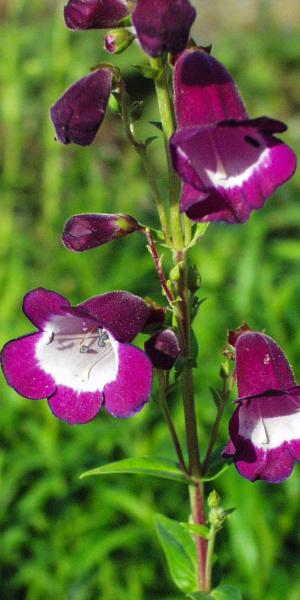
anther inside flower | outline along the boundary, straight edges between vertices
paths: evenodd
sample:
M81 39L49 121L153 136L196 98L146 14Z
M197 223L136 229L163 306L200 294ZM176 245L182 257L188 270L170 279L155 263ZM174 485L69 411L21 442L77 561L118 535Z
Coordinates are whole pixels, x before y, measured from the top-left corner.
M261 333L251 332L241 333L236 342L236 369L239 397L237 401L238 407L232 417L229 428L231 440L222 454L227 457L233 457L235 464L240 474L251 481L262 479L275 483L283 481L289 476L294 466L295 461L300 460L300 388L296 383L291 367L282 351L272 338Z
M87 422L95 417L103 404L112 415L119 417L128 417L139 411L148 400L151 392L152 382L152 366L146 354L129 343L143 327L149 316L149 309L141 299L126 292L114 292L95 297L75 307L71 307L67 300L54 292L40 288L31 292L25 297L23 308L25 313L38 328L38 332L10 342L4 347L1 356L2 367L8 383L22 395L32 399L41 399L47 397L50 408L56 416L72 424Z
M235 83L224 67L213 57L201 50L188 50L182 54L176 63L175 72L175 100L178 129L171 139L171 151L174 168L183 180L184 184L181 200L181 211L186 213L192 219L198 221L211 221L224 220L230 222L245 222L249 217L252 210L262 207L266 200L277 188L291 177L296 167L295 153L272 134L285 132L286 127L283 123L267 117L249 119Z

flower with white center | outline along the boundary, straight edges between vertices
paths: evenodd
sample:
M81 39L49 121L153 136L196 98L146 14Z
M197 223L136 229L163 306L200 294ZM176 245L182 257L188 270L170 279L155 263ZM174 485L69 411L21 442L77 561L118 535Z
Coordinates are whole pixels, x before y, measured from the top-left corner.
M300 388L296 383L292 370L283 352L273 339L262 333L248 331L238 336L236 343L236 372L239 397L237 401L238 406L231 419L229 428L231 440L223 452L223 456L232 457L239 472L242 476L251 481L261 479L274 483L278 483L286 479L292 472L295 462L300 459Z
M181 211L187 214L193 221L226 221L232 223L242 223L248 220L252 210L261 208L269 196L292 176L296 167L296 156L290 148L272 134L285 132L286 126L279 121L265 117L250 119L231 75L216 59L202 50L194 49L183 52L175 64L175 104L178 129L172 137L170 143L171 152L174 169L183 180L184 184L181 198Z
M142 299L127 292L113 292L92 298L74 307L63 297L52 291L39 288L24 296L23 311L39 330L34 333L9 342L4 346L1 355L1 364L8 383L20 394L31 399L47 398L50 407L55 416L71 424L85 423L93 419L103 405L115 417L128 417L139 411L149 399L152 387L152 369L151 362L143 351L129 343L142 330L150 315L150 310Z

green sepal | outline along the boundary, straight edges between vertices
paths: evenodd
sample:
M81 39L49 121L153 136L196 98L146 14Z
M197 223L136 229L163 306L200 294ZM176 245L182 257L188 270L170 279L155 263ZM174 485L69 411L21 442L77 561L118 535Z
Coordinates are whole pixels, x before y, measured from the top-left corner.
M161 71L150 66L146 64L142 65L131 65L140 72L143 77L147 79L151 79L155 80L160 78L161 76Z
M196 593L188 594L187 598L191 600L211 600L212 598L213 597L209 594L204 592L194 592Z
M162 458L141 457L139 458L131 458L125 459L104 465L87 471L80 475L80 479L90 476L96 475L125 474L142 474L176 481L189 484L189 478L184 475L175 461Z
M163 126L161 121L151 121L153 120L149 121L149 124L153 125L155 127L161 131L163 132Z
M147 147L154 141L158 139L158 136L152 136L148 137L145 141L145 146Z
M191 523L181 522L181 525L191 533L200 537L204 539L208 540L210 536L210 532L209 528L205 525L201 524L197 524Z
M167 561L170 573L177 587L186 593L193 592L198 588L197 571L197 555L195 542L193 537L190 532L177 521L168 518L158 513L155 517L155 524L158 537L164 551Z

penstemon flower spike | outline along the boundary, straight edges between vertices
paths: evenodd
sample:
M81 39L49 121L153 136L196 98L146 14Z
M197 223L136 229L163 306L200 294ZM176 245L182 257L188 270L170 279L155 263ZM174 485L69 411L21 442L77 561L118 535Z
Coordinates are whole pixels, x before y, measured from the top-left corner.
M237 362L231 374L228 361L221 364L221 389L211 389L217 411L206 452L199 437L199 423L194 378L199 356L191 324L201 304L198 294L202 282L197 267L189 265L189 249L203 238L207 225L193 226L193 222L225 221L229 223L245 223L253 211L262 208L267 198L293 175L297 160L292 149L276 137L287 129L280 121L265 116L250 119L233 78L224 66L206 49L195 46L189 34L197 13L189 0L68 0L64 10L65 23L70 30L110 29L104 39L108 53L123 52L135 40L149 62L138 71L154 81L161 121L157 125L163 134L169 183L168 198L164 198L151 157L150 138L144 142L136 134L134 113L121 71L117 66L102 62L68 89L51 108L51 116L59 143L86 146L92 144L110 106L122 117L126 138L141 158L155 203L161 228L154 236L151 228L128 214L84 213L70 217L64 227L61 240L68 249L79 253L95 249L111 241L138 231L144 235L158 275L164 297L164 307L125 291L117 291L95 296L75 306L58 293L42 288L34 289L24 297L23 311L36 328L35 332L7 343L1 352L1 365L8 384L26 398L46 399L54 415L72 425L90 422L104 407L113 417L126 418L138 413L150 399L155 369L158 388L158 403L169 430L178 462L148 458L123 464L123 472L136 472L174 479L188 485L193 523L179 523L158 515L158 531L175 582L184 594L197 600L199 592L212 592L212 571L216 536L233 510L221 508L219 495L214 491L205 499L205 483L225 472L225 462L213 472L214 451L225 406L237 379L238 397L229 427L230 440L223 452L223 458L231 458L240 474L251 482L260 479L277 484L288 477L300 455L300 392L285 356L274 340L265 334L253 331L245 324L230 334L226 357ZM184 446L172 416L170 396L180 385L185 431ZM173 265L168 277L162 264L161 248L170 253ZM139 333L150 335L144 344L144 351L131 343ZM186 578L181 567L182 544L190 565ZM108 467L107 472L122 472L118 463Z

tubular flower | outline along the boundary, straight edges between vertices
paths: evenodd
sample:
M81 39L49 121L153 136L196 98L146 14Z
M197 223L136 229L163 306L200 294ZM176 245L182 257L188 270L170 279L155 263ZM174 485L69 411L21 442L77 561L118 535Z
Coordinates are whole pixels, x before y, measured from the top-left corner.
M224 457L232 457L237 469L242 476L251 481L261 479L274 483L278 483L289 477L296 461L300 459L300 388L296 383L292 370L283 352L273 339L264 334L255 332L245 332L240 335L236 342L236 371L239 397L237 401L238 406L231 419L229 427L231 440L223 452Z
M51 109L50 113L56 132L58 140L64 144L74 143L83 146L91 145L104 118L112 86L112 80L113 78L111 70L106 68L94 71L73 84L55 104Z
M286 131L286 126L279 121L265 117L250 119L243 103L236 85L228 71L214 58L202 50L187 50L177 60L175 68L175 101L178 129L172 137L170 143L173 165L175 170L184 181L180 210L196 221L226 221L230 223L242 223L248 220L252 210L261 208L269 196L293 175L296 167L296 156L292 150L273 135Z
M150 361L144 352L129 343L142 329L149 316L149 309L142 299L130 293L121 291L109 293L92 298L74 307L62 296L54 292L41 288L28 292L24 299L23 311L39 331L9 342L4 347L1 354L1 364L8 384L20 394L31 399L47 398L49 406L54 415L70 424L86 423L97 415L102 406L115 417L124 418L137 413L149 399L152 387L152 367Z
M180 349L177 337L174 331L170 329L165 329L157 332L146 341L144 346L145 350L151 361L154 367L164 370L170 370L175 363L180 353Z
M196 17L196 12L188 0L138 0L137 5L132 16L132 20L135 27L138 39L144 51L149 55L153 57L161 56L165 52L169 52L173 54L181 52L185 49L188 41L190 29Z
M138 230L140 226L134 218L128 215L118 214L94 214L81 214L72 216L65 224L62 236L62 241L69 250L80 252L85 251L100 246L117 238L125 236Z
M65 22L68 28L72 30L103 29L115 27L119 26L120 22L129 14L128 6L126 0L69 0L64 9Z

